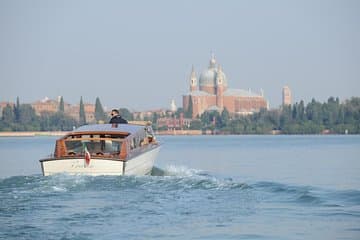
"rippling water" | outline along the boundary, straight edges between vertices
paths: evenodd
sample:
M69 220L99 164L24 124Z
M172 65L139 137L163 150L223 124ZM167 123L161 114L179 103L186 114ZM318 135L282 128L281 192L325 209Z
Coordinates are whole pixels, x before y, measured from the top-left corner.
M54 138L0 138L0 229L0 239L184 239L360 239L360 136L202 136L200 137L164 137L160 139L164 144L152 175L139 177L129 176L114 177L106 176L95 177L60 174L48 177L41 176L38 159L52 151Z

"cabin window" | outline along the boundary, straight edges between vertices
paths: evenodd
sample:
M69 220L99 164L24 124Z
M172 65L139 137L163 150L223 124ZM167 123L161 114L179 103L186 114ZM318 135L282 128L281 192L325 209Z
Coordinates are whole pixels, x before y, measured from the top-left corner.
M66 149L67 149L67 153L71 155L78 154L82 152L83 152L83 146L81 141L65 141Z
M111 153L120 153L121 145L121 143L119 142L109 140L105 140L104 142L103 140L104 145L103 150L104 148L104 152Z
M87 149L92 155L116 154L120 153L121 146L121 142L119 141L105 140L87 140L83 139L85 140L73 141L74 140L69 141L65 141L68 156L69 155L79 155L83 154L85 150L85 145Z

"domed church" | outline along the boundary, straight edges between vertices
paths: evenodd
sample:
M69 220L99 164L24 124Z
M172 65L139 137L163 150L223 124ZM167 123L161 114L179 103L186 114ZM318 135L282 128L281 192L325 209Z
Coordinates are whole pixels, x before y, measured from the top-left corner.
M183 96L183 108L185 112L192 111L192 118L199 116L206 111L217 111L221 112L225 108L232 114L240 114L245 115L260 111L263 108L268 109L268 101L264 98L263 93L257 94L249 90L233 89L228 88L227 78L220 65L217 63L213 54L210 61L209 67L200 74L199 83L193 66L190 76L190 90L189 94Z

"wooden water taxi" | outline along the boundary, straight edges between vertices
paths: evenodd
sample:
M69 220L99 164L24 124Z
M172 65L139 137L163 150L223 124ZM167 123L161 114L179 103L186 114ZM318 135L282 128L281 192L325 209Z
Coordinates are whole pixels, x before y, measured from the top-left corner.
M131 124L101 124L87 125L80 127L57 140L53 156L40 160L43 175L46 176L59 173L75 174L94 175L143 175L150 174L154 164L155 159L159 152L160 146L155 137L150 124Z

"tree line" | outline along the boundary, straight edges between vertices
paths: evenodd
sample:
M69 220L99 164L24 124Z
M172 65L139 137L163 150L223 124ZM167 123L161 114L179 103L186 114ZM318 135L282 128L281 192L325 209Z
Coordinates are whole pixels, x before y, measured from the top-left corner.
M269 110L263 109L259 112L251 115L238 115L232 116L226 108L221 113L216 111L205 112L196 119L192 120L190 125L184 128L207 131L223 134L268 134L272 132L286 134L312 134L331 133L342 134L346 133L353 134L360 134L360 97L354 97L341 103L338 98L330 97L326 102L322 103L314 99L305 105L304 101L283 107L279 109ZM88 123L85 112L84 104L81 96L79 107L79 116L78 121L66 114L62 97L59 102L58 111L54 113L44 112L38 116L30 104L21 104L18 97L14 106L8 105L2 110L2 114L0 122L0 131L68 131L74 128ZM108 122L110 117L105 112L102 106L99 98L96 98L95 107L95 116L96 122ZM119 110L122 116L128 120L133 120L133 115L127 108L120 108ZM189 117L190 111L184 112L181 107L174 114L178 119L181 113L186 117ZM161 116L154 114L151 119L145 119L152 121L154 129L162 130L156 126L157 119Z
M267 134L271 133L292 134L314 134L329 133L342 134L346 133L353 134L360 134L360 98L354 97L340 104L339 98L330 97L326 102L322 103L314 99L305 105L304 100L292 105L284 106L279 109L269 110L263 109L259 112L251 115L240 115L232 116L226 108L221 113L216 111L205 112L195 120L192 121L188 129L193 129L206 131L209 130L215 133L226 134ZM185 111L183 115L189 115Z
M60 98L57 112L43 112L38 116L31 104L20 104L19 98L18 96L16 102L13 106L9 104L3 108L0 120L0 131L69 131L82 125L88 124L88 120L86 118L85 109L82 97L81 96L79 107L79 116L78 120L66 114L63 97ZM95 118L96 122L108 122L109 118L103 108L99 98L97 96L95 104ZM125 107L118 110L126 117L131 120L132 116L130 112Z

